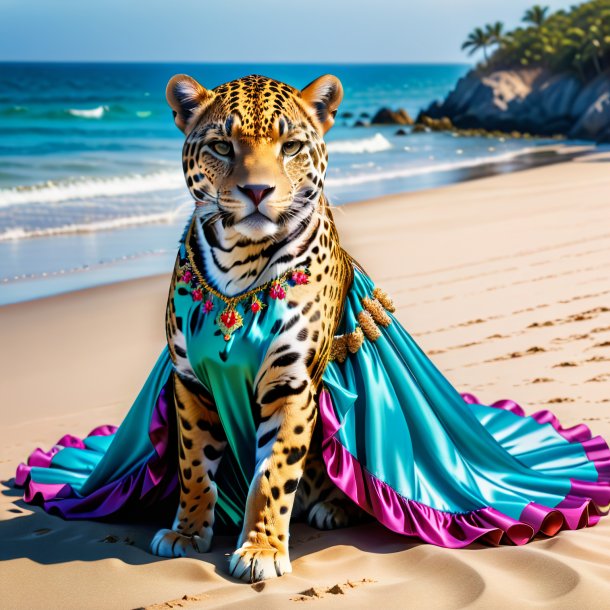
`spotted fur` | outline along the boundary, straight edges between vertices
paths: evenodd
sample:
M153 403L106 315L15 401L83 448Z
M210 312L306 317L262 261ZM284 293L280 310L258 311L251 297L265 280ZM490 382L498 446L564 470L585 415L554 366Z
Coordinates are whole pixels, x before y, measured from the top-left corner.
M328 161L323 136L331 126L343 94L340 82L333 76L323 76L301 91L263 76L249 76L208 90L189 77L179 74L169 82L166 94L178 127L184 132L183 167L187 185L197 205L187 234L199 268L212 288L229 297L264 284L293 268L309 268L312 281L291 291L285 317L254 381L257 430L256 472L250 486L243 528L228 568L233 575L250 582L289 572L288 539L290 518L301 515L320 529L349 525L360 517L359 512L328 479L320 453L320 433L316 426L318 394L353 272L353 262L340 246L330 208L322 190ZM172 298L177 279L178 262L170 288L166 319L167 339L172 360L180 445L180 504L171 530L160 530L152 542L152 551L163 556L182 556L190 549L205 552L211 543L216 495L213 477L226 443L212 399L198 382L188 359L185 338ZM266 194L259 202L255 191Z

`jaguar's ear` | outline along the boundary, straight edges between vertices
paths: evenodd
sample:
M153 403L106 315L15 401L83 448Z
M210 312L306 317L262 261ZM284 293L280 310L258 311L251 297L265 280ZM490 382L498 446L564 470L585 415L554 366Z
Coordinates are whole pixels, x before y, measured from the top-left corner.
M214 93L204 88L195 80L189 76L183 74L179 74L171 78L166 89L166 97L169 104L173 111L175 122L179 129L185 133L189 132L189 122L196 110L203 105L207 105L214 98Z
M305 101L314 109L324 134L332 127L337 110L343 98L343 88L339 79L332 75L325 75L316 79L301 91L301 97Z

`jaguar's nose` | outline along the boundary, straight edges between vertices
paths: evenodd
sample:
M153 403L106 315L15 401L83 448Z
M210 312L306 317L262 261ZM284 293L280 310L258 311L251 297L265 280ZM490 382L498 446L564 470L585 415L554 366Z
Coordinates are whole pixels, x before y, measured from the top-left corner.
M266 196L270 195L274 191L275 187L269 185L249 184L243 186L237 185L238 190L246 195L247 195L254 204L257 208Z

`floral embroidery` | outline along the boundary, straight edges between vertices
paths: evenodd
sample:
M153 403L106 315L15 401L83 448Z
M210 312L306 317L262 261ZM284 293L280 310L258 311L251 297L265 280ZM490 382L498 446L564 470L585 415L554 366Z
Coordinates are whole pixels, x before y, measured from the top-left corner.
M295 270L292 274L291 278L293 282L297 285L304 285L309 283L309 272L306 270Z
M215 317L215 322L222 332L225 340L229 341L233 333L244 325L243 316L237 310L236 306L243 301L250 301L243 311L258 315L266 306L261 297L266 293L274 300L285 300L291 287L309 284L310 273L308 269L301 268L292 270L260 287L234 297L227 297L210 286L204 279L194 265L191 255L178 272L179 281L188 285L191 297L194 302L200 303L204 315L212 312L215 308L213 297L215 296L225 303L225 308Z
M250 308L253 313L257 313L261 311L266 305L255 295L252 299L252 304L251 302Z
M219 327L224 334L225 341L230 340L231 334L241 327L243 324L243 318L239 312L235 309L226 308L219 316L216 321Z
M269 295L272 299L283 300L286 296L286 290L282 284L281 280L275 280L272 284L269 290Z

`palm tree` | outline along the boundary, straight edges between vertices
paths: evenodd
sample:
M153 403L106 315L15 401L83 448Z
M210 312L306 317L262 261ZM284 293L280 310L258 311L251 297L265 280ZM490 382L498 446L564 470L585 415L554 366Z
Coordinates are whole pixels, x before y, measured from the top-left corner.
M494 22L496 23L486 25L485 33L489 36L491 44L500 44L504 39L504 30L503 32L504 24L501 22Z
M485 31L481 28L475 28L468 36L466 40L462 45L462 50L469 49L468 54L472 55L476 52L482 49L484 54L485 62L487 62L487 48L493 42L489 31Z
M546 17L549 10L548 6L536 5L526 11L522 19L523 22L531 24L538 27L542 26L546 20Z

